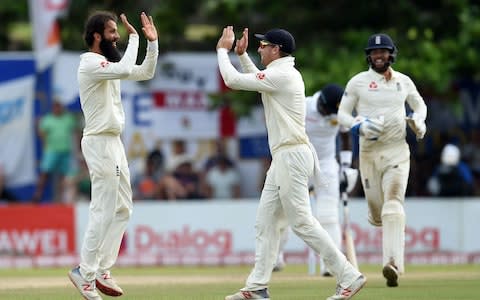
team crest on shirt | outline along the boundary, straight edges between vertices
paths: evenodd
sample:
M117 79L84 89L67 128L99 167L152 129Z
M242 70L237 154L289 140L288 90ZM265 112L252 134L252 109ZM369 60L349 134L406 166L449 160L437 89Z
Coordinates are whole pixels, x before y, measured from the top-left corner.
M257 79L262 80L264 79L266 75L264 74L266 73L260 72L256 74Z
M374 90L378 88L378 86L376 82L374 81L373 81L369 84L369 88L370 90L374 89Z
M109 62L107 61L102 61L100 64L102 68L104 68L108 66L109 64Z

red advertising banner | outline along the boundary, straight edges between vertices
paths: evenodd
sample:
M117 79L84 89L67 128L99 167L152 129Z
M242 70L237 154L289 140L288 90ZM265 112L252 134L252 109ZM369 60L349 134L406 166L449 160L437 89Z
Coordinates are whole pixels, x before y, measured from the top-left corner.
M65 205L47 205L43 206L35 205L9 205L0 207L0 254L21 255L58 255L75 253L76 249L75 244L75 230L74 207Z

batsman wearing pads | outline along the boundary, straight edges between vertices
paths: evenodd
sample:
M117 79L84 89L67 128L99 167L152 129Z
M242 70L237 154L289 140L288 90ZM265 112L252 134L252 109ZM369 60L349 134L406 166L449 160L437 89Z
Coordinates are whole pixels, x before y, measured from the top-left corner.
M354 76L347 84L344 95L339 106L338 119L341 125L351 128L352 131L360 136L359 145L359 166L362 184L368 204L369 210L368 221L375 226L382 226L383 232L383 275L386 279L387 286L392 287L398 286L398 275L404 273L405 221L404 203L410 167L410 150L406 140L406 124L415 132L417 139L422 139L426 131L425 121L427 113L427 108L413 81L407 76L392 69L391 65L396 59L397 49L392 40L387 34L379 33L369 37L365 50L366 58L370 69ZM406 116L405 101L413 111L412 115ZM356 111L356 118L351 114Z
M121 241L132 211L132 194L128 164L120 136L124 128L125 116L121 100L120 79L137 80L148 80L154 76L158 54L157 32L151 17L142 12L140 16L144 35L148 41L145 59L141 65L136 65L139 42L139 35L123 13L120 18L129 36L128 45L122 58L115 44L120 38L117 28L117 16L108 12L96 12L86 21L84 37L89 51L81 55L77 74L81 106L85 119L81 148L89 170L91 182L91 199L89 211L89 218L81 250L81 264L69 272L70 279L85 299L102 299L96 289L109 296L119 296L124 293L111 277L110 271L117 258Z
M256 246L255 265L246 281L245 287L238 292L225 298L227 300L261 299L270 300L268 286L278 253L281 230L288 224L296 234L318 253L322 253L327 266L337 280L336 293L329 300L351 299L366 284L366 278L348 262L346 258L335 245L330 237L313 215L310 206L308 186L309 177L318 172L318 159L305 131L305 86L301 75L294 65L294 59L291 55L295 49L295 40L288 31L281 29L273 29L262 35L255 35L261 40L257 51L266 70L259 70L249 57L246 51L248 44L248 29L244 29L241 39L237 40L235 51L239 58L244 73L238 72L232 64L228 54L233 45L235 38L232 26L226 26L217 42L217 56L220 71L226 85L232 89L254 91L260 92L265 112L265 116L272 161L267 173L256 216Z

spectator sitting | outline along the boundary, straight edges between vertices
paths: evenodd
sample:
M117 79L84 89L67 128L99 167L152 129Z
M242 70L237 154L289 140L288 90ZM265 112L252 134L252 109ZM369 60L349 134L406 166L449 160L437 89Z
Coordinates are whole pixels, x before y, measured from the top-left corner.
M204 198L202 191L203 184L199 175L194 169L193 164L193 160L187 155L183 155L181 156L177 156L171 165L172 171L163 176L159 184L159 194L160 198L169 200L184 199L200 199Z
M460 160L461 156L460 150L456 145L448 144L443 149L441 155L441 164L437 167L427 183L427 187L432 196L447 197L462 196L464 197L473 195L473 176L469 166Z
M152 164L152 166L150 166L154 169L149 172L153 172L157 177L162 175L162 174L164 167L164 161L165 161L163 152L161 148L161 141L157 141L155 147L148 153L146 162L148 166L148 164Z
M178 162L183 161L186 157L190 157L187 153L187 151L186 144L184 140L176 140L172 141L172 151L168 158L166 162L166 171L171 172L178 166Z
M133 198L136 200L149 200L153 199L158 198L158 186L159 178L157 170L158 166L155 156L151 155L146 157L146 162L144 174L138 176L132 186L133 188Z
M234 199L240 197L240 179L239 175L237 171L232 165L228 158L224 156L218 156L216 160L216 164L210 168L206 175L206 194L208 198L221 199Z
M215 141L215 152L209 157L207 159L204 166L204 172L207 172L219 162L219 159L221 159L230 167L234 167L234 163L228 156L226 146L226 140L222 139Z

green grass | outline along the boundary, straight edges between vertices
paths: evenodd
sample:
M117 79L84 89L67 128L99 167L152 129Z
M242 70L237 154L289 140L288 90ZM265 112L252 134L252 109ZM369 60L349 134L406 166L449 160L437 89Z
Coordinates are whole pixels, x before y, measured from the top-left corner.
M231 267L170 267L148 268L118 268L112 271L126 293L121 299L190 300L223 300L225 295L235 292L242 287L251 266L233 266ZM353 299L358 300L433 300L479 300L480 266L476 265L420 266L407 266L407 274L400 278L400 286L396 288L387 288L379 266L361 265L361 269L368 279L367 286ZM20 269L18 270L0 270L0 300L40 299L59 300L82 299L66 276L68 269ZM289 265L281 272L273 273L270 288L272 300L322 300L333 294L335 287L335 279L317 276L308 276L306 265ZM103 299L114 299L106 296Z

